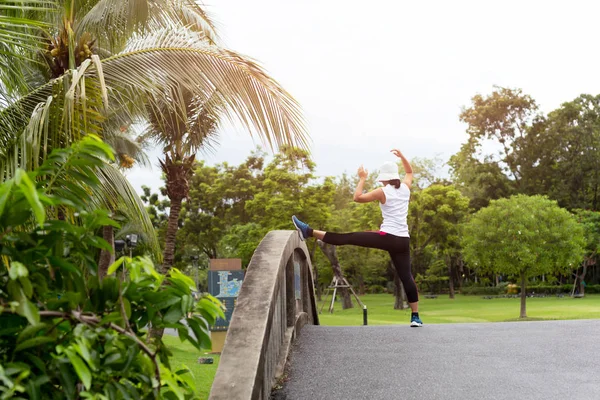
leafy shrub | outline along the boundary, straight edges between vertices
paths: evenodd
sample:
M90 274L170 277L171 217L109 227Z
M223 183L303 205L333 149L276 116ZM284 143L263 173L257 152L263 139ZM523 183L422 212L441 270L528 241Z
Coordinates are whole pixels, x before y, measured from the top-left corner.
M595 284L597 285L587 285L585 288L585 293L592 294L600 294L600 284Z
M504 294L506 290L506 287L502 286L493 287L489 286L472 286L470 287L463 287L461 293L465 295L497 295Z
M526 291L529 295L531 293L542 294L552 294L571 293L573 285L565 284L563 285L534 285L526 286ZM521 293L521 288L517 285L518 293Z
M97 170L112 154L109 148L97 138L88 137L71 148L55 151L39 169L29 174L17 169L15 177L0 184L0 398L63 399L89 398L94 399L143 398L185 399L194 397L194 383L188 370L171 371L168 352L160 339L147 343L145 331L150 324L158 328L176 328L181 340L189 340L197 349L210 347L208 328L222 312L215 298L205 297L195 304L192 297L193 281L175 269L166 277L156 272L148 258L122 258L110 267L108 277L100 280L95 257L100 249L110 249L109 244L94 234L101 226L118 225L109 218L106 211L93 209L86 201L88 192L100 182L96 176Z
M386 293L386 287L385 287L381 285L371 285L367 287L366 292L370 294L377 294Z
M477 286L463 287L462 294L469 295L488 295L513 294L520 294L521 290L520 285L509 285L500 283L497 287L481 286ZM574 285L570 284L564 284L562 285L529 285L525 287L528 294L534 293L537 294L570 294ZM587 285L585 289L586 293L591 294L600 293L600 285Z

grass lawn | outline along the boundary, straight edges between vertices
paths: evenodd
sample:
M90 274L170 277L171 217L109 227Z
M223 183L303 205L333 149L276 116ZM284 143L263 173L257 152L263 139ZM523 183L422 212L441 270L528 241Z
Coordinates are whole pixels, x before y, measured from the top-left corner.
M199 351L187 342L182 343L177 337L165 335L163 339L165 343L173 353L171 365L175 370L184 365L190 369L195 379L198 399L207 399L210 392L210 389L215 376L219 360L219 355L209 354L204 351ZM215 360L213 364L197 364L198 357L211 357Z
M490 322L513 321L518 319L520 311L520 299L516 298L498 299L484 299L480 296L471 296L457 295L454 300L449 299L447 295L441 295L434 299L420 298L420 316L425 324L447 323ZM586 295L586 298L578 299L567 297L527 298L527 314L530 320L596 319L600 319L600 295ZM406 324L410 319L410 310L393 310L394 297L388 294L362 295L360 300L368 307L368 324L373 325ZM342 310L340 302L336 302L333 315L329 313L327 303L323 309L323 313L319 315L321 325L342 326L362 325L363 321L362 312L353 298L355 308L347 310ZM317 307L320 311L321 302Z

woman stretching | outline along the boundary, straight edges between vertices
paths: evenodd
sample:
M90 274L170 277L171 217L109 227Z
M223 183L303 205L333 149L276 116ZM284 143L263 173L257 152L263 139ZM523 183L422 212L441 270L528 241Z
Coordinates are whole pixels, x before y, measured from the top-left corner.
M378 188L368 193L363 193L363 188L368 172L362 165L358 170L359 182L354 194L354 201L361 203L379 201L383 218L383 222L378 232L356 232L343 234L314 230L293 215L292 220L302 240L313 237L331 245L353 245L384 250L388 251L390 255L398 275L405 289L412 312L410 327L419 327L423 325L418 313L418 291L411 272L410 258L409 237L407 218L410 196L410 188L413 177L412 168L409 162L399 150L393 149L392 153L401 159L406 173L404 178L401 182L396 163L391 162L385 163L380 169L380 173L377 180L383 184L383 188Z

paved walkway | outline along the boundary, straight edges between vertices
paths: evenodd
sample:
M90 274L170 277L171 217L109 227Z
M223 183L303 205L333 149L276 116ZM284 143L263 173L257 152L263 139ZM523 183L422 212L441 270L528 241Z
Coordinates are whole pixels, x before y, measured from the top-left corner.
M498 400L509 399L559 399L600 400L600 320L562 321L425 325L422 329L403 326L337 327L305 326L293 351L289 381L274 395L275 399L282 400L415 399L436 400L471 399L475 400L490 399Z

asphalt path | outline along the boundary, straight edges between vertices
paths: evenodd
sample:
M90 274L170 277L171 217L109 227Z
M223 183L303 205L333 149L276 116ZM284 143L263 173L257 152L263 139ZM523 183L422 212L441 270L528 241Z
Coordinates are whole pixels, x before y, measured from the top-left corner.
M282 389L274 392L272 398L277 400L358 399L425 399L429 400L476 399L572 399L585 400L600 400L600 320L556 321L427 325L419 329L400 325L392 326L342 327L304 326L292 352L288 377Z

